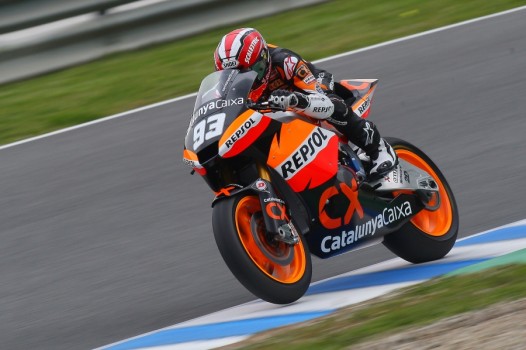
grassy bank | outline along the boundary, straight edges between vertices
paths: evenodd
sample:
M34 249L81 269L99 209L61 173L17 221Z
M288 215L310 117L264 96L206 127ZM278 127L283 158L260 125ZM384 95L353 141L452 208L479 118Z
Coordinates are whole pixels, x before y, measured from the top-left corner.
M369 339L382 337L415 326L425 325L441 319L462 313L481 309L500 302L520 299L526 297L526 264L519 265L507 265L473 274L436 279L416 286L404 289L396 294L381 298L375 301L353 306L342 310L333 315L307 323L307 325L297 325L265 333L238 345L227 347L231 349L261 350L266 349L280 350L311 349L342 349Z
M6 143L95 119L159 101L196 91L202 78L211 71L213 66L212 54L222 34L238 26L233 25L187 39L146 49L116 55L87 64L26 81L0 86L0 144ZM377 0L373 2L361 0L333 0L326 3L244 23L241 25L257 27L269 42L288 47L300 53L306 58L312 60L480 16L524 5L526 0L503 0L497 1L475 0L443 0L437 1L425 0Z

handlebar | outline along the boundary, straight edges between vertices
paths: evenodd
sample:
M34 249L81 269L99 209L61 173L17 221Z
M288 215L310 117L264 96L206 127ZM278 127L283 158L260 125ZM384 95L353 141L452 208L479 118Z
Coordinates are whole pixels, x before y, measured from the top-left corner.
M259 111L284 111L281 107L272 106L270 102L266 101L260 102L256 102L249 100L248 99L247 106L250 108Z

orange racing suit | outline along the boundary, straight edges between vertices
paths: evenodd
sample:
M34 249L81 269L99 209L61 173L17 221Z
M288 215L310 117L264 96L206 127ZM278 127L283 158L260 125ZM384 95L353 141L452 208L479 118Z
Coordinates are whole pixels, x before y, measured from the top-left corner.
M355 100L351 99L345 100L334 93L334 79L332 74L313 65L291 50L268 44L271 61L271 70L268 84L263 96L266 100L274 91L285 90L305 94L309 100L291 109L301 114L317 119L326 120L353 143L368 153L377 152L380 136L376 126L371 122L363 119L354 114L349 106Z

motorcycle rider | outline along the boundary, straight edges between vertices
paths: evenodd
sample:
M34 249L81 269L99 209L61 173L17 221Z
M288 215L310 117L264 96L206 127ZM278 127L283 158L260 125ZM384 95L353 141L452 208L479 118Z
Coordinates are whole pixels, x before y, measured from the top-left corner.
M371 122L361 118L354 113L342 97L335 94L334 89L334 79L332 74L316 67L291 50L267 44L261 34L253 28L239 28L223 36L214 54L216 71L231 68L254 70L258 75L249 97L253 101L264 100L284 110L288 109L314 119L325 120L331 124L354 144L363 150L372 163L369 172L369 178L377 178L384 175L394 168L398 161L396 154L392 148L380 135L375 125Z

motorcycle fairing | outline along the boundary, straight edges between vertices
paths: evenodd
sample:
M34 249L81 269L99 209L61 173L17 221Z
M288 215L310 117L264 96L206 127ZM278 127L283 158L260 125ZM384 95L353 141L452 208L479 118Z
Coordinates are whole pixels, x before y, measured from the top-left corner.
M206 176L206 170L200 163L198 157L196 153L187 149L184 149L183 154L183 162L184 162L190 166L197 172L202 176Z
M185 140L185 148L197 154L201 164L209 159L201 159L200 152L208 147L218 143L219 139L223 136L224 130L230 126L237 118L240 115L247 110L246 104L247 100L246 93L252 85L256 72L245 72L242 74L237 70L225 70L212 73L205 78L201 84L196 100L193 113L190 121ZM217 148L213 153L217 154Z
M241 114L231 123L223 134L219 141L219 155L224 158L234 157L245 150L258 139L259 136L266 130L270 123L271 119L253 110L248 109Z
M351 107L354 113L355 113L360 117L364 119L368 117L370 110L372 99L379 79L355 79L353 80L343 80L339 82L345 88L352 92L356 100L353 103Z
M335 176L338 170L338 138L335 133L304 121L298 119L287 123L283 123L281 129L274 137L271 144L269 155L266 163L275 170L289 185L296 192L300 192L305 190L314 188L326 182L331 178Z
M351 251L377 240L388 234L397 230L425 207L416 196L409 194L401 194L389 202L383 199L379 199L374 193L360 192L356 191L354 197L350 199L349 192L344 190L345 182L336 182L331 186L323 186L329 195L303 193L304 198L314 198L318 200L319 210L317 220L311 225L309 233L306 237L311 253L323 259ZM327 220L328 217L335 221Z

